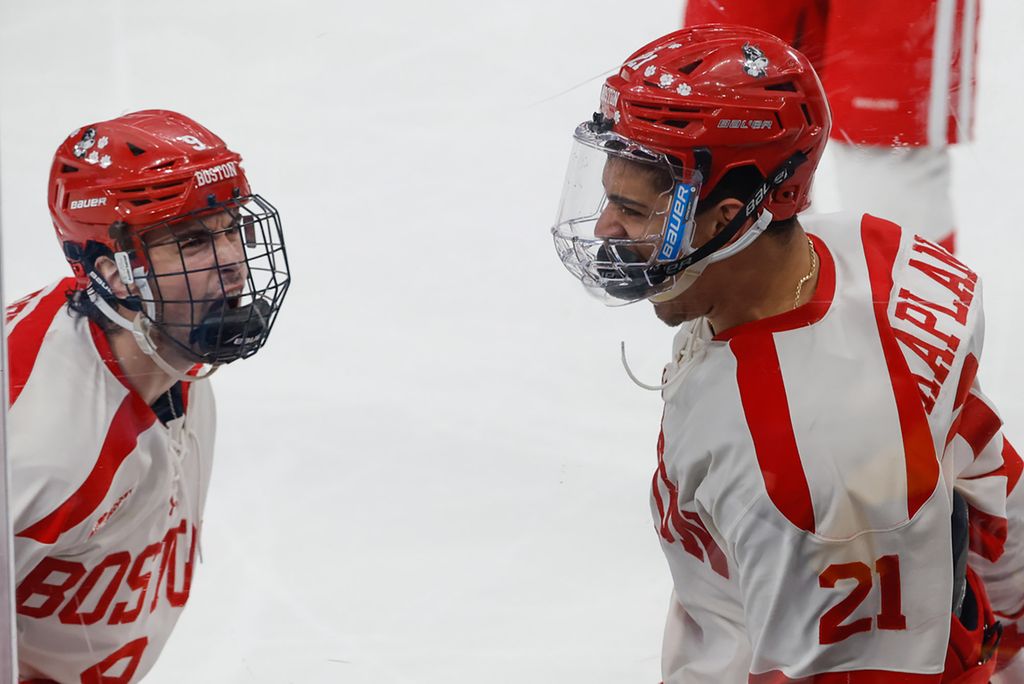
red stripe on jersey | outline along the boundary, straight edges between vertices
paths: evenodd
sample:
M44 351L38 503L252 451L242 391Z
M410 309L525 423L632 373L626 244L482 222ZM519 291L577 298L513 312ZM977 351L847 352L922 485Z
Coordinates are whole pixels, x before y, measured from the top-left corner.
M1004 468L1007 479L1007 497L1013 491L1020 480L1021 476L1024 471L1024 463L1010 442L1004 437L1002 454L1004 462Z
M917 674L877 670L866 670L824 673L794 679L787 676L780 671L775 670L766 673L749 675L748 684L935 684L942 680L943 674Z
M888 318L888 311L893 285L892 270L899 250L901 231L895 224L865 214L862 220L862 240L871 284L873 307L880 340L892 386L904 444L904 454L906 466L908 518L912 518L934 491L939 475L939 465L926 416L917 387Z
M975 476L962 479L971 480L985 479L993 477L1006 477L1006 491L1007 497L1014 490L1021 477L1024 467L1024 463L1010 442L1003 436L1003 444L1001 452L1003 463L1000 467L990 472Z
M771 334L745 334L733 338L729 344L737 362L737 378L741 402L767 493L775 506L791 523L803 530L814 533L816 528L811 496L796 442L787 397L774 339Z
M999 432L1002 422L996 413L975 394L969 394L959 416L957 433L967 441L973 451L975 459Z
M973 354L968 354L965 358L955 397L954 410L962 406L966 399L976 378L979 367L979 363L977 357Z
M44 337L54 318L67 301L66 291L73 286L74 278L66 278L59 283L46 295L42 298L31 312L17 323L8 335L9 393L9 405L13 406L27 383L39 354Z
M788 312L738 325L715 335L714 339L718 341L727 341L740 334L757 333L766 333L797 329L811 325L822 319L829 309L834 298L836 282L836 277L834 261L824 242L815 236L807 235L812 241L818 258L819 268L818 281L811 299L803 305Z
M90 321L89 324L90 332L96 349L101 358L110 371L121 383L128 391L134 393L134 389L127 379L123 371L111 349L107 338L104 332L94 322Z
M1007 535L1008 528L1007 519L989 514L969 505L969 548L993 563L1002 556Z
M20 532L16 536L33 539L39 543L53 544L61 534L81 523L100 505L108 491L119 466L134 449L138 440L138 436L152 425L157 418L137 393L131 391L124 399L114 416L96 462L86 479L74 494L49 515Z
M955 411L963 406L973 386L978 370L978 359L972 354L968 354L965 358L957 388L955 398L953 409ZM959 431L962 412L958 412L955 417L946 436L944 444L948 446Z

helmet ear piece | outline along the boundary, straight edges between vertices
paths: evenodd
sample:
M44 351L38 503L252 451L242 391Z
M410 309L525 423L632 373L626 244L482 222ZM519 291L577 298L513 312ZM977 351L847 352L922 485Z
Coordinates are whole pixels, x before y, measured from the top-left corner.
M133 311L141 311L142 307L139 297L131 292L128 287L135 278L125 279L118 255L124 252L115 253L107 245L94 241L89 241L83 246L69 242L64 244L64 252L76 273L81 272L95 291L111 305L119 305ZM111 282L116 276L117 282ZM109 267L103 268L106 263Z

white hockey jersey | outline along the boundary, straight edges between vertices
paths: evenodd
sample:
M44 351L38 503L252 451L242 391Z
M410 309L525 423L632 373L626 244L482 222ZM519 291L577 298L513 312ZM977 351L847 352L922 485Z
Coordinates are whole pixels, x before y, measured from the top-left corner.
M69 316L64 293L74 285L70 278L16 302L7 310L10 369L9 457L11 466L11 514L15 537L17 635L20 679L79 684L126 684L139 681L154 663L188 599L211 466L215 424L213 396L207 381L179 384L151 407L128 386L102 332L84 318Z
M969 502L971 566L984 578L994 610L1010 616L1024 606L1024 552L1022 545L1021 460L1001 434L1001 422L975 381L983 340L981 290L977 276L944 250L881 219L840 214L802 219L820 259L819 279L813 300L794 311L736 327L714 337L703 318L677 334L674 360L666 368L665 406L651 499L652 514L675 582L663 648L664 684L940 682L950 630L952 574L950 513L953 487ZM1014 538L1007 539L1008 500Z

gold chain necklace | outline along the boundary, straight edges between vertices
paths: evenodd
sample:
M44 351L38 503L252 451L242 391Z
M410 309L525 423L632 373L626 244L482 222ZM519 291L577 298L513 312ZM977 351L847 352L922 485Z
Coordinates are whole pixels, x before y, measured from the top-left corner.
M179 417L175 409L174 400L171 389L169 389L166 394L168 401L171 415L175 421Z
M798 308L803 286L805 283L813 277L817 267L817 258L812 241L808 238L807 240L811 259L811 266L809 271L799 281L796 288L793 308Z

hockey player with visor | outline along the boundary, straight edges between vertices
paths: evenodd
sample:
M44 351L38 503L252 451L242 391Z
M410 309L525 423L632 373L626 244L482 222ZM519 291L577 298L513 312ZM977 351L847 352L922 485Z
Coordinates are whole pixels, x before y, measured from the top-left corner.
M970 684L999 681L995 669L1014 660L1014 639L998 650L1002 623L1011 627L1024 611L1024 546L1018 532L1024 525L1024 464L1000 429L1002 423L976 381L985 329L979 276L941 247L891 222L866 214L806 215L813 176L829 135L831 115L820 81L806 57L771 34L745 27L706 24L671 33L635 51L603 85L598 114L576 128L567 177L553 233L557 255L588 292L613 305L649 300L660 320L679 328L659 389L665 402L650 501L653 521L675 585L663 640L662 673L664 684L889 683Z

